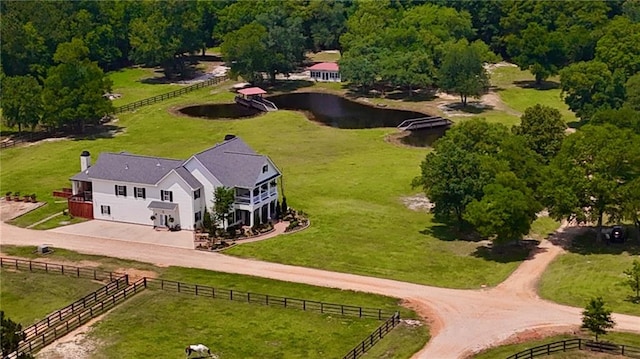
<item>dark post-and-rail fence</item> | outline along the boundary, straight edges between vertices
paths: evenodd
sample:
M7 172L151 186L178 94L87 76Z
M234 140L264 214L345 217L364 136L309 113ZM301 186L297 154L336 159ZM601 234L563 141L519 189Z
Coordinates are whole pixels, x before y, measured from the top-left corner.
M390 332L400 323L400 316L399 312L396 312L359 344L346 354L342 359L356 359L361 357Z
M24 329L25 339L19 345L18 350L2 359L16 359L19 353L34 353L49 344L117 305L133 295L147 288L178 294L192 295L218 299L314 312L325 314L382 320L389 318L343 358L356 359L369 350L387 334L401 322L399 312L392 313L379 309L301 299L227 289L176 281L144 277L130 285L128 275L73 266L2 257L0 257L0 267L8 269L76 276L75 277L101 280L110 279L108 284L65 307L52 313L45 318Z
M234 290L180 282L154 278L146 278L148 288L153 289L160 289L166 291L226 300L271 306L307 311L344 316L382 320L389 317L392 314L381 309L360 307L342 304L329 303L311 300L278 296Z
M225 75L221 76L218 76L189 86L183 87L177 90L162 94L127 104L114 109L114 114L125 112L132 111L141 107L149 105L185 94L201 88L218 84L227 80L229 78Z
M563 340L550 343L530 348L507 357L506 359L530 359L542 356L546 356L558 352L564 352L572 350L584 350L598 352L615 355L621 355L633 358L640 358L640 347L619 344L607 342L599 342L591 340L579 338L574 338Z

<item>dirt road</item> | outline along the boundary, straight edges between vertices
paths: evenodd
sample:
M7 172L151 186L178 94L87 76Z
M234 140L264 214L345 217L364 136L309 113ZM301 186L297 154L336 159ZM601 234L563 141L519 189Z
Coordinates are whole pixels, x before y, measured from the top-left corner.
M479 290L462 290L439 288L385 279L237 258L215 253L211 253L139 243L126 242L18 228L2 223L0 227L1 244L28 245L46 244L89 254L96 254L159 264L208 269L224 272L244 274L313 285L375 293L404 299L431 323L432 339L414 358L462 358L489 346L512 340L518 335L533 337L552 331L558 332L576 330L581 321L581 309L556 304L541 299L534 293L535 283L548 264L563 250L547 240L504 282L494 288ZM640 318L627 315L614 315L617 330L640 332Z

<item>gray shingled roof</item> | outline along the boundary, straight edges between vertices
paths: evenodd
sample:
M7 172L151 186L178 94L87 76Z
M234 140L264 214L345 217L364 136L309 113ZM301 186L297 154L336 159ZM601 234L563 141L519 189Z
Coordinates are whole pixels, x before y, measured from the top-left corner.
M176 170L177 174L183 178L188 185L194 189L201 187L201 183L182 166L183 161L163 158L134 155L126 153L102 153L94 165L72 177L72 180L88 181L92 179L97 179L154 185L173 170Z
M257 179L262 172L262 168L270 160L265 156L256 154L247 144L243 142L240 138L236 137L197 154L195 156L225 187L236 187L251 188L255 186Z

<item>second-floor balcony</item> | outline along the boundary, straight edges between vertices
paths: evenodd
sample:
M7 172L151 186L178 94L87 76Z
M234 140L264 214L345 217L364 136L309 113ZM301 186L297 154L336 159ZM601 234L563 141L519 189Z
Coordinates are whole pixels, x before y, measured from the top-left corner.
M257 188L252 191L241 189L236 189L235 203L238 204L251 205L255 205L271 201L275 198L277 198L277 190L275 186L274 187L262 188Z

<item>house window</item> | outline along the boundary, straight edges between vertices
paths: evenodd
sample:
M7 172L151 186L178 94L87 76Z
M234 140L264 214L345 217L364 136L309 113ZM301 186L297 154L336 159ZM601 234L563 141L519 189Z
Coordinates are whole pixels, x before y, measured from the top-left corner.
M197 199L201 197L201 189L198 189L194 191L194 199Z
M161 190L161 199L162 201L173 202L173 198L172 191L169 191Z
M126 186L122 185L115 185L115 195L118 196L122 196L126 197L127 195Z
M110 206L106 205L101 205L101 214L104 215L110 215Z
M199 211L195 213L195 222L197 222L201 221L202 217L202 213L203 212Z
M137 198L145 199L146 197L146 189L144 188L134 187L134 197Z
M262 173L264 173L268 172L268 165L264 165L262 169Z

